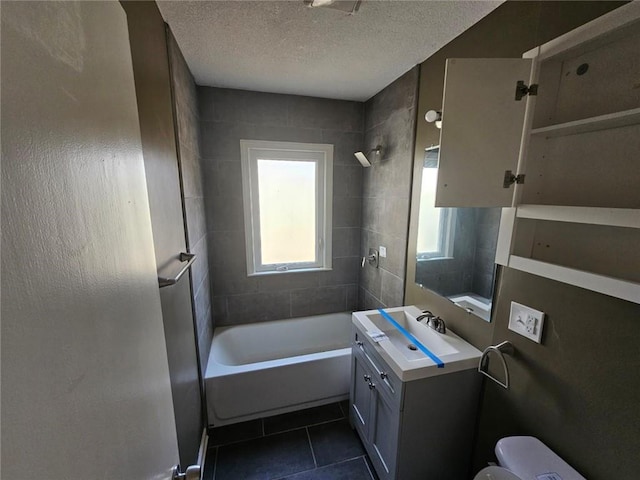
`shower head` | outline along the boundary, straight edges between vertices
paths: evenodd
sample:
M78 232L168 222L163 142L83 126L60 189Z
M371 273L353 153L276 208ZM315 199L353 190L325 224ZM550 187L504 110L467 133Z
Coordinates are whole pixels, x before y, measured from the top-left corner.
M371 167L372 163L362 151L359 151L354 153L355 156L360 163L363 167ZM373 149L368 152L368 154L374 153L377 156L379 156L381 151L381 146L379 145Z

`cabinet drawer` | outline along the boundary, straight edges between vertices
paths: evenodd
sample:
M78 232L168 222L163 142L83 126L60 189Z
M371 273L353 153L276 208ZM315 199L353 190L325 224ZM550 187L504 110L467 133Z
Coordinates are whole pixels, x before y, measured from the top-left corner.
M373 372L373 376L372 381L383 395L385 395L392 404L401 407L402 391L402 383L388 365L375 350L375 347L366 336L356 329L354 329L353 338L353 349L355 354L359 354Z

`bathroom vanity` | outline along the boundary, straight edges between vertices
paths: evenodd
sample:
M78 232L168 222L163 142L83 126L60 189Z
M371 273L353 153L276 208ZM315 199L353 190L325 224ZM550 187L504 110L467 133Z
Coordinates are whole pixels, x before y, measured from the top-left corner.
M415 307L398 307L383 311L393 320L389 321L378 311L355 312L353 316L352 373L350 399L350 420L362 441L380 480L400 479L404 480L434 478L442 480L468 478L480 386L480 378L476 369L481 352L451 332L440 334L415 319L422 313ZM437 360L432 359L415 346L418 342L432 353ZM386 338L376 342L370 334L383 333Z

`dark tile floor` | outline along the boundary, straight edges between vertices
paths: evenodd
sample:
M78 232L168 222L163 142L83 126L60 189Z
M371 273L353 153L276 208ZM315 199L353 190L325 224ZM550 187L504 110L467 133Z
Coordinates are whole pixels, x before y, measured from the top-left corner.
M209 433L209 443L203 480L376 480L359 438L348 422L348 402L342 402L257 420L212 429Z

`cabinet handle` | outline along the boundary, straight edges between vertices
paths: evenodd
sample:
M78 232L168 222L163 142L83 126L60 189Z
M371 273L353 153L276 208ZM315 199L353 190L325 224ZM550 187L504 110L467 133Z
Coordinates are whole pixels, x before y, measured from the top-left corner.
M380 376L383 380L388 377L388 374L385 372L380 372Z
M371 376L366 374L364 374L364 379L365 381L370 382L371 378Z
M375 388L375 384L371 382L368 382L368 386L370 390L376 389Z

